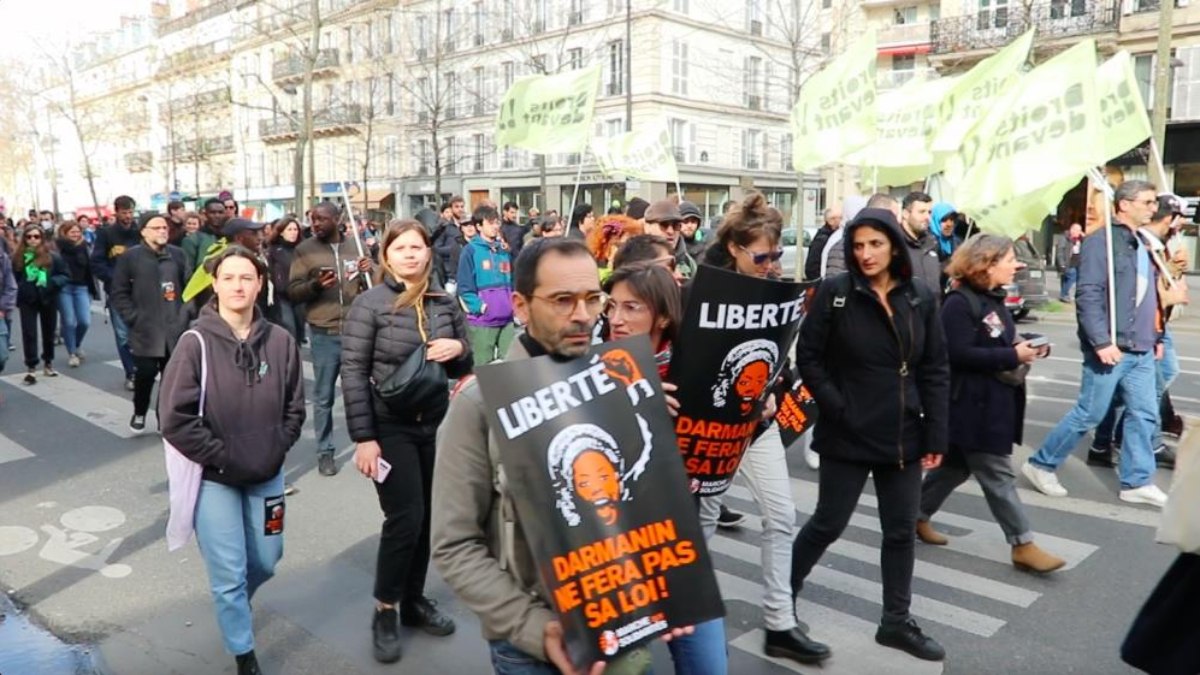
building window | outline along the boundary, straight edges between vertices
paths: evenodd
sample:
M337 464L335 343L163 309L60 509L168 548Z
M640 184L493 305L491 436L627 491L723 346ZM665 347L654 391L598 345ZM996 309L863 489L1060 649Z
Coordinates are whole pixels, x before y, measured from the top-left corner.
M503 82L506 92L511 87L515 80L515 64L511 61L507 61L502 64Z
M825 54L830 53L831 49L831 32L822 32L820 40L820 45L821 51Z
M669 130L672 146L672 151L674 158L677 163L681 163L689 161L688 157L687 146L687 125L684 120L676 119L669 120Z
M762 145L762 131L755 129L743 130L743 145L742 162L743 168L750 169L759 169L762 167L761 163Z
M935 3L930 5L928 9L929 13L929 19L931 22L940 20L940 5Z
M612 138L620 135L625 132L625 127L623 118L620 117L606 120L604 124L605 137Z
M609 43L608 48L608 72L606 80L606 95L611 96L621 95L625 93L624 79L625 67L624 40L617 40Z
M589 3L585 0L571 0L569 5L568 22L568 26L576 26L584 23L586 9Z
M832 6L832 0L822 0L822 8L825 9L830 9Z
M416 20L416 47L419 58L423 58L427 53L430 42L429 17L424 15L419 15Z
M1172 106L1168 111L1168 119L1177 120L1191 120L1200 118L1200 48L1191 46L1175 48L1175 56L1183 65L1179 68L1171 68L1170 72L1169 91L1173 92Z
M906 6L904 7L897 7L894 11L894 18L893 20L895 25L907 25L917 23L917 16L918 8L915 6Z
M762 0L746 0L746 8L747 30L751 35L758 36L762 36L764 33Z
M568 53L568 68L571 70L580 70L583 66L584 58L583 49L581 48L571 48Z
M674 95L688 96L688 43L681 40L676 40L672 42L671 90Z
M758 57L746 57L743 76L744 100L744 105L752 110L759 110L763 109L762 90L762 59Z
M1007 26L1008 22L1008 0L980 0L980 10L977 17L977 29L982 30L986 30L992 28L1003 28Z
M447 137L444 147L445 151L444 155L445 159L443 166L444 170L449 173L457 173L460 168L458 165L458 156L457 139L454 137Z
M780 171L792 171L792 165L794 141L792 133L788 133L783 136L780 146Z
M673 10L678 13L685 14L685 15L689 13L689 0L673 0Z

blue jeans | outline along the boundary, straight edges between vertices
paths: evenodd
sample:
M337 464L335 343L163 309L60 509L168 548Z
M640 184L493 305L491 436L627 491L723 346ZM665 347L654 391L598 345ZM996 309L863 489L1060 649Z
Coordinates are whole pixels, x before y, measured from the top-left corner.
M128 327L117 311L110 305L108 309L109 318L112 326L120 360L127 380L134 378L135 369L133 357L128 344Z
M498 675L561 675L561 671L551 664L540 660L524 652L507 640L493 640L488 642L494 673ZM616 672L620 673L637 672L643 675L653 675L649 653L643 648L625 654L609 665L605 672Z
M284 485L282 472L275 477L259 484L236 487L203 480L196 507L194 523L197 541L207 570L218 623L226 649L232 654L239 655L254 649L250 601L258 588L274 575L275 566L283 554L283 533L267 535L265 502L269 499L283 499Z
M313 395L313 418L315 433L317 440L317 450L319 454L333 454L335 450L332 439L333 425L332 409L335 402L336 382L340 374L341 358L341 335L332 335L310 326L311 348L315 379Z
M726 675L728 671L728 658L723 617L694 625L694 634L673 639L668 645L674 663L676 675Z
M1110 449L1115 445L1122 445L1124 426L1124 416L1125 408L1122 395L1118 394L1105 417L1094 434L1096 447ZM1164 394L1177 377L1180 371L1179 358L1173 344L1173 339L1169 330L1164 332L1163 341L1163 359L1156 361L1156 398L1159 403L1157 410L1161 411L1161 404ZM1157 449L1164 446L1161 415L1158 424L1155 426L1151 441L1152 448Z
M1067 301L1071 296L1071 291L1077 282L1078 276L1078 268L1068 266L1064 271L1061 278L1060 300Z
M1141 353L1123 352L1121 361L1115 366L1104 366L1092 350L1085 349L1083 357L1082 378L1078 401L1046 438L1042 446L1029 460L1034 466L1054 472L1070 454L1084 435L1098 426L1107 412L1118 390L1122 392L1127 410L1124 416L1125 436L1118 469L1122 489L1132 489L1150 484L1156 467L1151 442L1155 427L1158 423L1158 407L1155 393L1155 361L1153 352Z
M61 319L61 333L69 355L76 354L90 326L90 320L91 298L87 287L83 285L68 284L61 291L59 297L59 308Z
M9 323L5 320L0 320L0 372L2 372L8 359L10 334L9 331Z

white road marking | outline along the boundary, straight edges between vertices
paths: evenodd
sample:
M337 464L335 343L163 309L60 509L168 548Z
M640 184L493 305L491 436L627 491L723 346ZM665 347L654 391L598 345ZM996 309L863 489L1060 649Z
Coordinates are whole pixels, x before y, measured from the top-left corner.
M0 464L2 464L36 456L24 447L4 434L0 433Z
M29 386L22 384L23 373L2 376L0 379L43 401L52 405L69 414L119 437L128 439L141 435L130 430L128 426L133 409L131 399L110 393L65 375L54 378L39 377L36 384Z

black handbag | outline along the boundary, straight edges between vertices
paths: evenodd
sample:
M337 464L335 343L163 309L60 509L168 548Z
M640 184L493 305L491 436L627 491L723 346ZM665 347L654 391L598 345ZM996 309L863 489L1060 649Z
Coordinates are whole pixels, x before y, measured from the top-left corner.
M427 359L427 348L428 338L424 327L425 315L423 301L415 305L418 318L418 327L422 340L421 344L391 375L375 385L375 392L390 412L399 417L419 421L432 413L444 412L448 406L449 394L449 381L443 364Z

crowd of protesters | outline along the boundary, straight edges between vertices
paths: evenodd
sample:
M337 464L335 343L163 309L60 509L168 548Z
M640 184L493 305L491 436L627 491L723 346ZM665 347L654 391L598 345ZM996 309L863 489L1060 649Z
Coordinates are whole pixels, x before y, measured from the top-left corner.
M705 227L702 211L690 201L633 199L621 212L600 213L581 203L566 215L531 212L523 224L517 203L477 203L469 212L461 196L404 220L347 224L346 212L330 201L266 224L245 219L233 197L209 199L194 213L180 203L136 217L132 198L116 198L112 222L54 221L52 213L10 228L0 247L0 358L7 357L12 313L19 312L27 385L55 375L55 337L61 335L70 368L82 366L92 300L103 294L132 402L131 430L144 432L155 381L162 374L157 416L164 438L204 470L194 521L224 641L242 673L258 673L249 600L281 559L284 503L283 457L298 440L311 401L318 472L333 477L336 382L341 378L347 431L356 445L352 466L373 482L382 513L371 625L374 657L385 664L401 659L400 626L450 636L456 623L423 592L430 562L481 623L496 672L573 673L556 620L516 519L471 371L496 360L580 357L597 341L648 335L663 376L681 338L680 325L692 278L703 264L769 280L781 278L783 215L753 191ZM803 265L804 278L819 283L784 375L772 392L739 471L762 515L763 652L805 664L821 663L833 650L812 638L795 605L814 566L846 529L869 477L879 501L883 610L874 640L920 659L940 661L946 652L909 613L916 543L954 546L933 524L947 495L974 476L1020 570L1045 574L1063 568L1064 560L1038 547L1018 493L1010 454L1022 438L1026 375L1051 349L1040 336L1020 333L1002 298L1019 265L1010 238L987 234L962 237L963 213L918 191L899 199L881 193L827 209ZM1114 194L1114 306L1110 307L1103 236L1073 225L1064 245L1064 297L1076 304L1085 395L1019 471L1038 491L1055 498L1068 494L1054 473L1087 432L1097 431L1088 462L1119 467L1121 501L1163 507L1168 497L1153 484L1155 467L1174 468L1166 437L1180 433L1166 393L1179 370L1168 324L1174 308L1188 302L1176 237L1183 205L1143 181L1126 181ZM819 471L816 511L798 524L784 445L774 418L777 400L797 377L809 388L821 414L805 444L808 464ZM666 637L678 672L728 674L724 621L675 628ZM397 371L433 367L443 385L414 402L394 400L386 384ZM696 501L705 536L745 520L713 496ZM644 648L608 664L609 673L649 672ZM306 394L300 364L303 345L313 365L313 391Z

